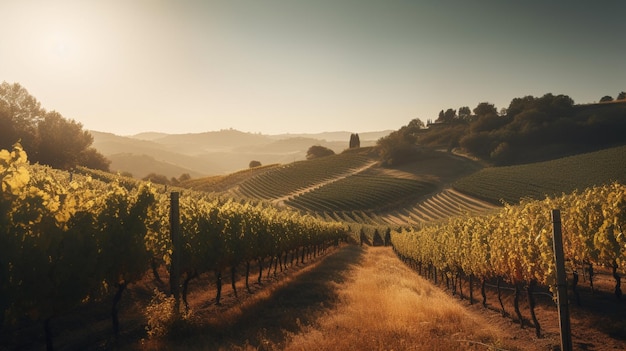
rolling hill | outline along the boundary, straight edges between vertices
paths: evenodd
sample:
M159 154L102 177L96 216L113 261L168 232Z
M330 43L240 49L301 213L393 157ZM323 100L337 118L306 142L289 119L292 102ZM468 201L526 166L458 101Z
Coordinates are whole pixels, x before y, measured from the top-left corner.
M615 181L626 182L626 145L560 159L517 166L497 167L485 167L481 163L447 152L431 150L423 152L416 161L396 168L385 168L380 166L370 147L318 159L262 168L228 177L196 179L182 185L195 189L219 192L226 196L270 201L327 219L374 228L394 227L410 225L415 226L466 213L478 213L492 210L500 206L502 200L514 204L524 197L542 198Z
M265 164L285 164L305 159L308 148L314 145L321 145L340 153L348 147L351 132L334 132L330 133L267 135L248 133L232 130L224 130L212 132L181 134L170 134L149 132L130 136L121 136L95 131L90 131L94 139L93 147L112 161L110 169L114 172L130 172L135 178L142 178L150 173L158 173L169 177L178 177L183 173L188 173L194 177L213 175L224 175L248 168L250 161L255 160ZM372 146L381 137L391 131L361 133L361 146Z

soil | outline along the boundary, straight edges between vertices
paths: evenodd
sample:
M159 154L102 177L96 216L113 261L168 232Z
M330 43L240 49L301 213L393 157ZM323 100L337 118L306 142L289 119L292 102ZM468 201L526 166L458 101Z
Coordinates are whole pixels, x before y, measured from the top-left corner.
M465 277L462 281L462 296L458 285L454 296L461 300L470 311L486 319L508 335L506 342L522 350L561 350L561 342L558 307L550 291L545 288L537 288L534 294L536 303L535 311L540 327L540 337L536 336L535 326L532 322L528 300L528 295L523 286L520 294L519 307L523 320L523 329L514 310L514 288L502 283L501 288L504 311L504 317L498 298L496 281L489 282L486 289L487 305L483 306L480 291L480 281L473 280L473 303L469 302L469 282ZM599 270L594 278L594 291L590 290L589 282L581 277L578 288L580 305L576 301L571 289L568 289L569 309L573 350L593 350L597 351L626 350L626 299L618 300L613 293L614 283L608 272ZM437 286L453 295L453 289L439 278Z
M262 285L254 284L258 272L253 264L249 293L245 290L243 277L238 273L238 297L230 286L228 270L224 272L222 299L220 306L215 304L215 275L203 274L191 282L189 300L193 316L186 322L172 326L171 335L160 339L148 339L144 311L152 296L154 288L167 291L165 284L155 283L151 273L147 273L143 280L130 286L120 305L121 336L117 339L111 337L110 301L94 301L53 319L52 324L55 347L59 350L156 349L183 349L195 344L195 349L247 350L279 349L285 344L288 333L292 335L308 330L302 326L314 323L319 316L332 312L337 302L338 289L347 282L351 270L358 269L358 263L367 250L355 251L346 246L332 249L327 255L309 260L304 264L294 265L282 272L278 268L276 274L264 272ZM559 326L557 308L548 291L542 290L536 297L537 302L536 313L541 329L541 336L537 338L531 321L526 294L521 294L520 307L525 322L522 329L513 311L513 292L503 288L503 299L506 317L502 316L495 287L487 286L487 305L483 308L478 281L474 281L473 304L469 300L469 283L463 278L462 297L458 288L454 296L477 318L485 319L502 331L507 345L512 345L519 350L560 350ZM613 280L605 274L601 274L593 281L597 290L592 293L588 283L581 278L580 294L581 306L572 298L570 305L573 350L626 350L626 301L617 299L612 293ZM45 350L42 322L25 321L17 328L4 327L0 332L0 350ZM452 295L452 289L439 279L438 287ZM303 316L294 320L283 317L288 315ZM167 272L161 270L161 276L167 282Z

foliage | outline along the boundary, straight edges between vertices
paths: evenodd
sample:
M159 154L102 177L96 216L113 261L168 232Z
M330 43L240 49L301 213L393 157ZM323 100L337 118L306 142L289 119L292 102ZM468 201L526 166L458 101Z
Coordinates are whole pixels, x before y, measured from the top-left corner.
M110 162L94 149L90 147L93 142L93 138L88 132L83 130L81 124L73 120L68 120L56 111L46 111L36 99L24 88L19 83L9 84L3 81L0 85L0 148L8 149L14 143L19 142L30 155L32 161L63 169L71 169L78 165L82 165L103 170L108 170Z
M260 161L252 160L249 164L249 168L253 168L262 166L262 165Z
M376 147L378 153L382 164L386 166L396 166L413 160L418 153L418 149L416 145L417 139L417 135L421 132L424 127L422 120L414 119L407 125L402 127L397 131L395 131L384 137L378 140Z
M311 159L323 157L330 156L335 154L334 151L326 147L319 145L315 145L308 148L306 156L307 160L311 160Z
M600 102L609 102L613 101L613 98L611 96L607 95L605 96L603 96L600 100Z
M167 177L167 176L155 173L151 173L141 179L144 181L149 181L153 183L165 185L170 184L170 180Z
M558 197L541 200L524 200L517 206L506 205L500 210L489 215L455 217L439 224L427 226L421 229L410 229L392 233L391 237L395 250L402 256L422 264L431 265L452 277L459 273L487 279L498 277L512 284L529 284L533 282L554 287L555 281L554 255L552 250L551 211L556 208L561 210L564 230L564 249L572 265L592 264L607 267L616 267L624 271L626 267L626 237L622 234L626 224L626 186L614 183Z
M157 289L154 289L152 298L145 310L144 314L146 317L147 322L146 329L148 337L152 338L165 336L171 329L176 320L175 299L173 296L167 296L162 292Z
M497 165L509 165L558 158L576 153L592 151L611 146L624 144L626 132L626 104L616 102L591 105L574 105L574 101L567 95L554 95L549 93L539 97L528 96L512 99L508 107L498 114L495 106L485 102L479 104L470 116L465 108L456 115L453 109L441 111L436 123L430 124L428 130L420 135L418 141L420 145L435 147L444 147L450 150L458 148L474 156ZM609 101L608 96L602 99Z
M349 148L351 149L356 148L360 148L360 139L358 133L354 133L350 135Z
M100 180L77 173L69 173L28 163L26 154L19 144L10 151L0 149L0 183L2 187L0 204L0 321L14 323L27 316L36 321L43 321L47 326L53 317L93 299L100 299L114 292L112 314L113 330L118 333L117 306L127 285L145 273L153 260L170 265L172 250L168 214L170 210L167 196L149 183L135 181L92 171ZM340 223L323 221L291 211L281 210L265 205L216 199L204 194L187 191L180 201L181 224L183 241L182 263L185 269L204 272L258 257L274 256L306 246L326 245L346 237L346 229ZM168 322L167 316L160 316L150 323L154 333L159 333ZM168 305L157 298L153 304L152 314Z

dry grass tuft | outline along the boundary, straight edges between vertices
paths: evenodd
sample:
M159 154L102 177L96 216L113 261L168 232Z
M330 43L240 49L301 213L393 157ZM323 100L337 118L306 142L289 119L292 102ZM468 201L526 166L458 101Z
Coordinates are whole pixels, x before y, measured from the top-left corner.
M344 284L339 297L340 301L336 309L327 313L317 321L316 325L292 336L291 340L284 349L289 350L448 350L469 349L484 350L486 346L474 342L500 347L502 343L498 330L489 326L486 322L474 318L454 299L436 288L400 263L389 248L369 248L361 267L356 270L352 280Z
M144 341L140 348L147 350L344 350L482 350L501 348L512 351L517 349L504 343L498 329L479 317L475 317L457 300L438 289L409 269L387 248L361 248L357 246L346 246L318 262L303 268L296 273L259 291L236 304L220 310L198 306L188 323L176 327L165 339Z

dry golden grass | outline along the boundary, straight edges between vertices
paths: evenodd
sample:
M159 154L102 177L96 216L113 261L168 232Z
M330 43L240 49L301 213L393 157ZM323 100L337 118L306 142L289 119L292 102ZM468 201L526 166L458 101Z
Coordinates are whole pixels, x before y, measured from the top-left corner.
M350 245L339 249L322 258L311 261L305 266L292 267L277 281L267 281L260 287L255 285L253 295L240 291L240 298L234 298L227 285L224 289L223 306L212 305L210 294L206 289L201 288L190 296L193 313L188 320L178 324L163 338L142 341L136 348L149 350L281 350L288 336L297 334L324 313L333 309L338 301L338 290L352 272L351 267L359 261L363 253L359 247ZM199 285L205 286L206 282L201 281Z
M286 350L463 350L471 349L482 350L489 349L486 345L513 350L512 346L502 345L500 332L483 321L471 315L458 301L435 287L401 264L389 248L369 248L362 262L348 281L339 286L339 302L336 308L324 314L315 324L293 335L285 347Z
M229 306L217 308L199 302L205 298L196 300L193 316L189 322L174 328L164 339L145 340L138 348L146 350L386 350L518 350L502 332L498 325L492 326L482 316L467 309L462 302L429 283L407 267L396 257L390 248L363 248L356 246L345 246L323 259L291 272L280 281L258 290L248 297Z

